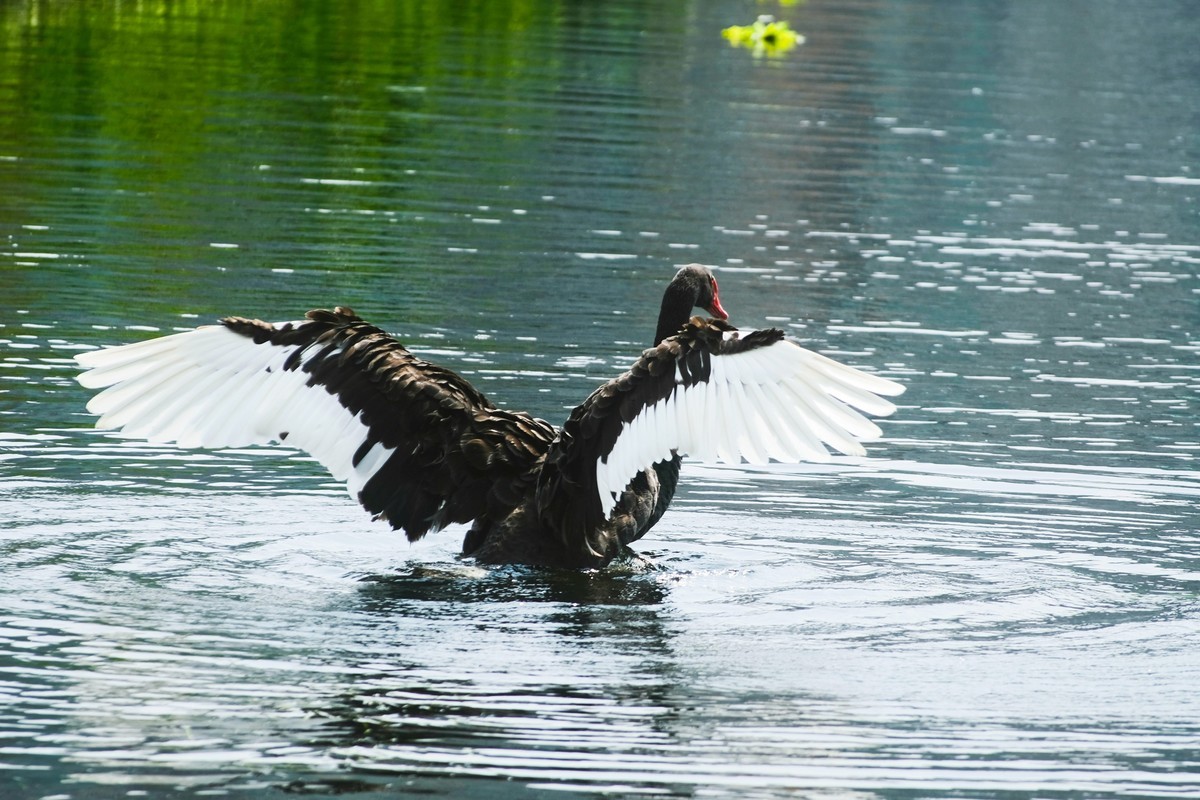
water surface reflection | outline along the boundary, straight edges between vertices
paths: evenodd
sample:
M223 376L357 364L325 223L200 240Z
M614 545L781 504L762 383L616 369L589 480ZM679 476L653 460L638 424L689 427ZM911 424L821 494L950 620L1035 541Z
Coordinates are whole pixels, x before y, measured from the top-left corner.
M783 59L757 60L720 40L720 28L750 21L737 2L566 4L520 0L475 4L362 2L353 4L8 4L0 15L0 419L0 795L13 798L238 795L631 796L724 797L1189 797L1200 782L1197 420L1198 58L1190 3L948 4L867 0L752 9L784 15L808 40ZM660 290L678 263L716 264L726 305L744 327L780 326L809 346L907 383L903 405L868 458L764 470L687 464L677 505L642 544L644 560L612 573L582 575L480 568L456 558L461 529L410 546L370 523L312 462L285 448L197 452L124 441L92 431L70 356L85 348L145 338L235 312L284 321L316 305L346 304L479 385L499 404L556 420L649 344Z

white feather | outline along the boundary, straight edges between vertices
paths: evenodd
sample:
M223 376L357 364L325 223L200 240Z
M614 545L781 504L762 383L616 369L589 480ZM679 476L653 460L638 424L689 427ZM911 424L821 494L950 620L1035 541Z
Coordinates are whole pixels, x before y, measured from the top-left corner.
M730 464L739 462L737 446L737 430L729 411L733 407L732 384L723 374L720 380L716 382L715 402L709 405L709 419L713 421L713 426L717 433L716 442L718 460L724 463Z
M792 345L807 355L811 367L827 375L831 378L874 394L888 396L903 394L904 388L901 384L850 367L820 354Z
M155 392L148 391L143 395L146 406L125 425L120 425L107 415L96 423L99 428L120 428L123 435L144 438L152 442L172 442L177 440L179 435L187 430L187 419L203 409L198 403L215 386L222 382L223 376L218 373L204 375L193 365L188 365L187 372L170 386L156 387Z
M619 476L626 475L631 477L635 473L636 455L634 450L641 437L641 429L644 423L642 418L638 417L624 427L622 431L630 444L618 452L614 450L615 460L610 456L611 465L609 486L613 492L619 495L625 484L619 481Z
M792 381L784 382L784 386L790 393L792 402L797 410L808 421L808 429L822 442L847 455L863 455L865 452L857 441L847 436L833 424L825 414L826 408L833 401L828 397L804 391L803 386Z
M819 439L813 435L810 423L800 409L796 408L794 401L784 387L778 384L763 384L764 392L772 397L777 407L783 410L779 430L791 447L796 456L796 460L825 461L829 459L828 451L822 446Z
M153 362L155 358L163 352L169 352L179 347L179 341L171 336L165 336L120 346L79 353L75 356L75 360L89 371L78 377L81 384L89 388L111 385L113 381L105 378L105 372L133 363L144 365ZM205 326L186 333L190 335L209 330L215 326Z
M608 481L608 465L600 459L597 459L596 466L596 476L598 493L603 511L606 517L615 503Z
M358 465L354 468L347 484L347 490L353 498L357 499L359 494L376 471L382 467L396 450L377 442L365 455Z
M766 457L777 461L786 462L797 458L786 444L781 433L785 418L786 411L776 405L774 399L768 396L759 383L751 383L746 385L752 426L752 435L759 438L763 445Z
M728 451L726 463L738 463L744 460L750 463L761 463L761 458L748 440L749 434L745 422L744 410L746 403L743 386L740 381L728 380L725 385L727 396L722 416L725 420L728 433L727 443Z
M675 421L675 431L672 439L676 447L687 439L690 433L690 424L685 406L686 395L677 386L671 396L671 406Z
M865 455L861 442L879 438L881 429L859 411L886 417L896 406L879 395L894 396L905 389L899 384L845 365L784 340L773 344L711 358L708 380L684 386L681 368L675 371L676 384L670 397L642 410L630 423L623 425L607 462L597 461L597 480L602 506L607 515L615 504L612 493L621 491L637 472L671 456L672 450L705 461L766 463L769 459L786 462L830 460L829 448L848 455ZM725 333L727 340L748 335L748 331Z
M355 467L352 457L371 435L365 423L322 386L307 386L309 374L300 369L282 369L299 346L260 344L223 326L206 326L195 330L123 346L78 354L75 359L87 370L78 377L82 386L104 389L89 402L88 410L101 415L96 427L118 429L123 435L187 447L237 447L276 441L287 433L287 443L308 451L356 496L395 451L376 443ZM315 349L301 357L305 361L319 351Z
M167 364L151 373L132 375L113 385L93 397L87 404L88 411L98 415L115 414L127 405L134 402L145 395L149 391L160 391L158 387L176 379L182 373L192 369L190 365L181 364Z
M697 384L704 387L704 395L705 401L702 434L705 438L705 446L707 450L707 460L721 460L721 440L724 434L720 413L722 381L710 379L707 383Z
M660 401L655 403L648 409L649 413L645 427L646 431L637 441L638 445L636 449L637 455L634 462L636 468L641 469L650 464L663 428L664 412L664 403Z
M680 387L686 397L685 407L689 416L688 439L680 443L679 451L689 454L702 461L710 461L715 457L715 451L711 446L711 439L704 428L710 385L704 382L685 388Z
M826 393L822 384L809 381L802 376L797 375L788 378L787 385L818 411L829 426L859 439L868 440L877 439L881 432L877 426L831 393Z

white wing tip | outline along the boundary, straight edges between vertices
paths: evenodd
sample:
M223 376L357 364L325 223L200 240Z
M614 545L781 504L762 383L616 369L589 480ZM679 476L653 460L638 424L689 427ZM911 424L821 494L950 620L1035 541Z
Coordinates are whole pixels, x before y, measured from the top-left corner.
M873 385L871 390L878 394L891 397L902 395L908 389L904 384L873 374L869 376L873 378L879 383Z

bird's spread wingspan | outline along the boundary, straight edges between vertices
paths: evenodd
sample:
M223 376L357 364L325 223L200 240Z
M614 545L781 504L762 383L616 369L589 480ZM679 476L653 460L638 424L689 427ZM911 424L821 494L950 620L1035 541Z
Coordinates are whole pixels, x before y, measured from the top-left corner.
M879 437L880 429L860 412L886 417L896 407L883 397L901 394L902 385L839 363L789 342L780 330L740 331L720 321L693 318L679 334L644 352L628 372L599 388L573 412L549 454L537 487L544 515L563 531L584 531L611 513L626 486L638 473L676 454L730 463L746 460L754 463L828 460L827 446L848 455L863 455L862 442Z
M106 388L87 404L90 412L102 415L97 427L120 429L124 435L192 447L232 447L281 441L314 455L368 509L415 539L445 524L503 515L521 501L532 478L530 470L547 449L555 432L549 424L525 414L499 410L465 380L453 372L421 360L382 331L362 321L348 309L310 312L306 321L275 325L233 316L220 324L126 346L82 353L76 359L88 370L78 378L86 388Z

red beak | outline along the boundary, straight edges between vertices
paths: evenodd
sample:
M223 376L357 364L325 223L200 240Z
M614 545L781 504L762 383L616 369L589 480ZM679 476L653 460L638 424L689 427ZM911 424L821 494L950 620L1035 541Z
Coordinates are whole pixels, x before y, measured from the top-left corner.
M714 286L713 298L712 303L706 310L715 317L724 321L730 317L721 305L719 297Z

